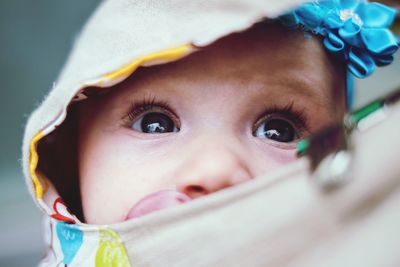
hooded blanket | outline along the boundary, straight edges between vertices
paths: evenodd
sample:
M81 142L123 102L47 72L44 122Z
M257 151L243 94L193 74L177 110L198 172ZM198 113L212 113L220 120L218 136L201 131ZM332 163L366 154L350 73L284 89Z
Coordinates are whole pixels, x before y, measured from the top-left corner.
M381 125L359 134L355 147L353 181L335 193L327 194L321 192L312 180L308 160L304 158L267 176L189 204L159 212L135 220L109 225L92 225L81 222L67 207L72 200L62 198L59 192L64 183L56 183L49 178L47 169L52 157L59 158L63 151L68 151L68 119L70 106L115 85L134 73L138 67L162 64L179 59L231 33L243 31L265 18L275 18L305 1L297 0L265 1L255 0L172 1L146 1L115 0L102 2L81 32L54 87L37 110L32 113L27 124L23 145L23 168L27 185L35 202L45 216L45 229L48 251L40 266L178 266L238 266L399 266L400 258L397 249L400 245L400 237L395 233L400 221L398 209L400 202L400 171L396 158L397 144L380 144L381 139L398 139L400 112L399 108L395 109ZM75 162L56 162L67 167ZM61 139L57 133L66 131Z

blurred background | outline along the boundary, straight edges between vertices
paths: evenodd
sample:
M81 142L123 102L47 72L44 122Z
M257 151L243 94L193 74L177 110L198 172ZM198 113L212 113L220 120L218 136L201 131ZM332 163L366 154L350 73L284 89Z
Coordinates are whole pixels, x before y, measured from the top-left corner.
M39 212L33 203L25 188L24 179L20 169L20 150L23 133L24 125L30 112L37 106L48 92L62 67L74 39L81 27L100 0L90 0L80 1L76 0L62 1L47 0L35 1L11 0L1 0L0 5L0 79L1 83L0 96L0 123L1 127L0 140L0 267L14 267L35 266L43 255L45 250L41 232L41 220ZM358 83L356 106L360 106L383 93L400 87L400 57L397 56L395 64L381 70L373 77ZM399 1L390 1L395 4Z
M20 150L23 133L24 125L30 112L37 106L48 92L62 67L71 46L82 25L100 1L96 0L73 0L65 1L43 0L39 1L9 0L1 0L0 5L0 80L1 84L0 95L0 152L0 267L13 267L36 266L45 250L41 232L41 221L39 212L33 203L25 187L23 176L20 169Z

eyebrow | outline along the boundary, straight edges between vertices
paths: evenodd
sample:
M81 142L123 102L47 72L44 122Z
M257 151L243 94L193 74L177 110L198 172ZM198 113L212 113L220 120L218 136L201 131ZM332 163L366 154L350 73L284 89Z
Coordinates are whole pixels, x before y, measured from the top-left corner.
M279 87L280 93L298 96L313 102L313 104L316 104L322 107L332 106L331 99L332 99L331 95L332 85L329 84L306 75L298 75L292 74L290 75L285 75L284 79L278 76L279 81L274 84ZM320 84L322 84L322 89L320 85ZM318 101L314 100L318 99Z

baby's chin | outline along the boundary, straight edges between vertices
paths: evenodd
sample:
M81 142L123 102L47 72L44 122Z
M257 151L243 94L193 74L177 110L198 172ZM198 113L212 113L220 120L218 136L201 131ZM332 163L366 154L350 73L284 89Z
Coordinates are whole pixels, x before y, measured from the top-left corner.
M147 215L154 212L176 206L181 205L192 200L189 196L174 190L163 190L148 195L143 198L133 205L133 206L128 212L126 216L124 221L133 219Z

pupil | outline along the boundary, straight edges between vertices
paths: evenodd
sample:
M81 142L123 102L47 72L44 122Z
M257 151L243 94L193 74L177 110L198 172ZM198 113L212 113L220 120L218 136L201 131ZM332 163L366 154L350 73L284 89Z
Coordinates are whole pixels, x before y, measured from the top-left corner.
M269 121L265 123L264 130L264 132L267 138L280 142L290 142L294 140L295 136L295 132L293 128L290 123L287 122L282 120L275 119Z
M141 128L144 133L158 133L173 132L174 128L174 124L172 120L166 115L161 113L149 113L144 116L141 123Z

